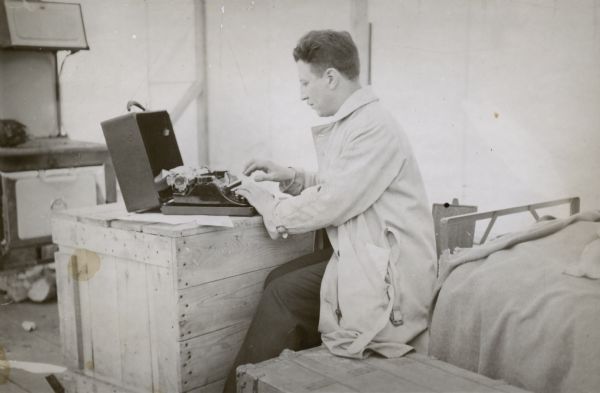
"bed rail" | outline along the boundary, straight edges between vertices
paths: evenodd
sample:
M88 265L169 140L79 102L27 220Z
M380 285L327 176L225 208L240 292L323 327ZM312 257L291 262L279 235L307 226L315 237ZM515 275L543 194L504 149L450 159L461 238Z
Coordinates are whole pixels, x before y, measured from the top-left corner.
M475 223L482 220L491 219L479 243L482 244L486 241L498 217L524 212L530 212L536 222L541 219L536 210L539 209L567 204L570 204L570 215L578 213L580 209L580 197L573 197L563 199L502 209L477 213L471 213L442 218L440 221L440 247L442 251L449 249L453 249L457 246L449 243L449 235L451 230L458 227L457 224L469 222Z

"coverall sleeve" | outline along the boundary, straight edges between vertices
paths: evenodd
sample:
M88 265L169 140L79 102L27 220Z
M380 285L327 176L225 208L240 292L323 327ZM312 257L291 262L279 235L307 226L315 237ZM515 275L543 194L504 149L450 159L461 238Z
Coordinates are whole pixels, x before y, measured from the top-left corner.
M296 196L298 195L305 189L315 185L318 183L318 176L316 173L303 170L299 168L291 168L295 171L295 175L293 179L287 182L281 183L279 184L279 188L281 192Z
M318 184L306 188L296 197L281 200L274 205L273 222L274 226L283 226L290 234L306 232L333 225L337 226L365 211L378 199L401 171L406 159L399 135L391 127L373 122L365 122L351 130L338 157L333 158L328 170L321 177Z

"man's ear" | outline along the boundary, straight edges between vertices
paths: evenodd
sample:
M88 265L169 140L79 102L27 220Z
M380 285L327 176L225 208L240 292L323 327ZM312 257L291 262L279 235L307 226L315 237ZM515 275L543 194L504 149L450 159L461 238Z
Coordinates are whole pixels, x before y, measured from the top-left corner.
M333 68L329 68L325 70L324 75L327 79L327 83L329 88L331 89L335 89L339 83L340 81L341 75L337 69Z

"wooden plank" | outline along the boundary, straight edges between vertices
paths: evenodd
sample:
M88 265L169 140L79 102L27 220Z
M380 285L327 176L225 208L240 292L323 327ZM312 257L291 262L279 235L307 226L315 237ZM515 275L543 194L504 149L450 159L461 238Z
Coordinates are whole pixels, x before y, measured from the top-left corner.
M279 358L256 365L243 365L238 368L238 392L243 393L311 393L316 391L327 392L331 391L336 392L358 392L359 390L349 384L341 383L330 377L300 366L289 359L282 358ZM369 391L377 391L373 389Z
M206 0L193 1L194 7L195 45L195 60L196 80L204 86L208 85L208 78L207 39L207 29ZM208 102L205 87L202 93L205 97L200 97L196 101L196 112L197 132L198 138L196 147L198 152L197 156L199 163L210 163L209 149Z
M292 236L286 240L271 240L264 227L262 226L238 227L228 230L226 234L218 231L195 236L176 239L176 254L178 277L178 288L185 288L249 272L280 265L293 259L312 252L314 240L314 233Z
M60 220L75 221L99 226L130 230L138 232L142 231L149 234L154 234L169 237L191 236L210 232L227 230L231 229L227 227L205 226L194 223L177 225L166 224L158 222L153 223L125 220L120 220L124 215L128 214L122 202L91 207L80 208L53 212L52 219ZM262 217L258 215L250 217L231 217L235 227L242 228L257 226L258 227L262 226Z
M53 227L53 241L58 245L89 250L101 254L113 256L122 259L134 260L154 265L166 267L170 266L172 262L172 238L158 236L118 229L102 227L78 222L74 223L69 221L56 219L52 221Z
M401 358L387 359L373 355L365 360L350 359L335 356L322 346L298 352L286 350L277 358L253 365L245 365L238 368L238 388L240 392L265 393L301 392L328 391L391 392L405 393L412 392L526 392L501 381L497 381L459 368L423 355L413 353Z
M371 72L370 67L371 63L369 23L368 14L368 0L350 0L350 25L352 36L358 50L361 67L360 78L361 83L366 86L371 84L370 75L371 77Z
M80 334L81 336L78 351L81 357L78 368L69 366L74 371L80 370L91 375L94 375L94 357L92 327L93 323L92 316L92 312L94 305L90 299L90 291L89 280L94 277L101 266L102 256L89 251L61 245L59 253L70 256L69 263L69 274L73 277L75 286L74 291L78 293L79 301L79 308L78 313ZM59 297L59 304L62 300Z
M272 269L269 268L184 289L180 293L178 304L180 325L180 339L184 340L242 322L249 322L254 314L262 293L265 278Z
M364 361L340 357L331 354L325 346L321 346L304 351L297 352L289 350L284 350L280 357L294 362L306 368L320 370L335 379L347 380L350 377L363 375L377 371L379 369Z
M404 379L425 387L432 392L445 392L449 391L472 392L498 392L496 389L473 380L465 378L462 373L457 374L455 370L444 370L416 361L410 357L391 359L385 359L377 357L370 357L367 362L380 369Z
M485 376L453 365L431 357L416 353L414 353L409 355L410 358L414 360L432 367L434 367L447 372L487 387L494 388L494 391L507 391L514 392L512 391L527 392L527 391L507 384L507 383L501 380L494 380Z
M170 270L149 265L146 270L147 282L146 292L149 300L149 316L150 326L153 391L158 392L178 392L182 391L180 350L178 342L179 330L177 315L176 290L174 284L174 278Z
M116 273L118 292L118 310L114 310L118 313L122 382L126 385L136 386L142 390L152 391L152 378L151 345L149 325L148 306L149 301L146 290L146 265L131 261L116 260Z
M184 341L180 342L180 349L182 360L182 368L183 390L204 386L222 379L226 377L248 329L249 322L235 324L214 332L203 335Z
M314 350L301 352L285 351L280 358L286 358L302 367L327 376L342 384L353 387L362 392L372 391L381 392L396 392L400 393L417 392L434 392L423 385L387 372L378 367L374 367L366 362L361 360L351 359L344 358L332 355L325 347L321 347Z
M96 274L89 278L89 302L91 318L92 345L94 368L94 375L103 376L120 382L122 378L122 364L120 348L120 340L117 291L117 282L115 262L114 258L103 254L100 259L100 267ZM78 254L78 263L81 263L81 258ZM90 258L91 254L85 255Z
M93 374L94 370L93 336L92 335L92 304L90 300L90 290L88 280L77 280L78 287L80 308L80 312L79 312L81 331L81 341L82 365L79 369Z
M83 354L81 324L79 290L79 285L75 277L76 266L77 260L75 255L58 252L55 255L55 263L57 286L58 308L62 349L64 361L66 366L72 369L78 369L83 368Z

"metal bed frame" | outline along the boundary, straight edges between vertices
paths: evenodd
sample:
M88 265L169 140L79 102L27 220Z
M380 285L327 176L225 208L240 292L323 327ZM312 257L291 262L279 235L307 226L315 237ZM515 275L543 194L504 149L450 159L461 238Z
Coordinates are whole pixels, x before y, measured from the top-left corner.
M458 228L459 224L470 224L473 229L477 221L490 219L486 230L477 244L483 244L487 239L494 225L499 217L524 212L528 212L532 215L536 222L541 220L536 210L544 208L557 206L567 204L570 206L570 215L577 214L580 210L580 197L572 197L570 198L560 199L551 201L532 204L484 212L464 214L441 218L439 223L440 227L439 236L440 248L442 252L448 249L452 250L457 246L450 239L450 233ZM470 246L473 246L474 235L474 231L472 230L465 235L470 239Z

